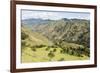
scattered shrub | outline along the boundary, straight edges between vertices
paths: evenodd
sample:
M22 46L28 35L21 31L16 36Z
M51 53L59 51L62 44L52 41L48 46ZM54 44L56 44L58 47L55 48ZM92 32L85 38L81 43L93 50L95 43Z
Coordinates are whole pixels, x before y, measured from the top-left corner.
M45 51L46 50L47 51L51 48L46 47Z
M53 52L56 52L56 49L53 49Z
M35 47L37 48L41 48L47 46L45 45L37 45Z
M21 39L24 40L29 37L28 35L23 32L21 32Z
M36 48L32 48L32 51L36 51Z
M60 50L60 53L63 53L63 50Z
M26 42L25 41L21 41L21 48L25 48L26 46Z
M48 54L49 57L52 58L55 56L53 52L51 50Z
M57 61L64 61L64 58L62 58Z

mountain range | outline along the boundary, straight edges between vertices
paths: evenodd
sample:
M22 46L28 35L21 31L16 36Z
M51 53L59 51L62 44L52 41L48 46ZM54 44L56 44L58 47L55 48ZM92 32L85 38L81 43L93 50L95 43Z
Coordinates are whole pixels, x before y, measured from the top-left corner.
M90 22L89 20L81 19L73 19L61 18L63 19L56 20L52 20L46 19L48 20L38 19L30 19L22 20L22 25L27 27L29 28L34 32L39 32L37 33L41 34L47 38L51 41L54 42L58 41L63 42L61 41L72 43L81 44L79 45L84 45L86 47L90 48Z

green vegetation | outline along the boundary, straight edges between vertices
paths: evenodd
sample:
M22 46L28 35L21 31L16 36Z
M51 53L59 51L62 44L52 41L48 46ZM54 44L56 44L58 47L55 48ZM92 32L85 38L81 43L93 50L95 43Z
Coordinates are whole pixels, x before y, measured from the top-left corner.
M42 62L55 61L65 61L78 60L86 60L90 58L84 55L81 57L76 56L72 55L65 53L67 54L63 53L61 53L59 52L63 49L59 48L56 48L57 50L58 51L54 52L53 51L54 48L50 48L50 49L51 50L47 51L44 49L48 47L36 48L36 51L32 51L34 50L31 48L26 47L24 51L22 53L22 62L24 63L28 62L26 63L33 62Z
M26 63L31 62L40 62L57 61L63 61L80 60L85 60L89 59L90 55L90 41L89 43L90 39L90 35L89 37L90 33L89 30L90 30L89 26L89 22L88 20L84 20L72 19L71 20L67 19L62 19L60 20L52 20L45 24L40 24L34 25L33 24L31 28L28 28L28 24L26 27L23 23L22 25L23 25L21 29L21 43L22 53L22 57L21 55L22 62Z
M64 58L59 59L61 60L57 60L60 61L64 61Z

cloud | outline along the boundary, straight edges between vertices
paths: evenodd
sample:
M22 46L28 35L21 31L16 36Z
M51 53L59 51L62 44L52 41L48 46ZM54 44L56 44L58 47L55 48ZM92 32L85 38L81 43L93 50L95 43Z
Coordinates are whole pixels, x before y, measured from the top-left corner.
M59 18L60 17L59 14L59 13L54 12L42 11L22 11L22 19L35 18L50 19L55 19ZM59 16L59 17L58 17L58 16Z
M64 18L70 18L68 19L72 18L85 19L90 19L90 14L88 13L84 13L80 12L82 13L76 12L78 13L72 12L61 12L47 11L38 11L26 10L22 10L22 19L36 18L47 19L53 19L54 20Z

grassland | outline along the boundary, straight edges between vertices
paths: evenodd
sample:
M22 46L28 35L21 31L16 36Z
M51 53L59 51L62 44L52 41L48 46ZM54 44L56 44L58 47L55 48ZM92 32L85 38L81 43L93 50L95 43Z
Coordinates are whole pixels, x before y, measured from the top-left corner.
M32 50L32 48L26 47L25 50L22 51L22 62L24 63L37 62L42 62L55 61L65 61L78 60L86 60L90 58L84 55L81 57L71 55L67 54L64 54L59 51L63 50L61 48L50 48L47 50L46 51L47 47L37 48L34 49L36 50ZM55 49L57 50L54 52L53 51L54 56L52 57L50 57L48 56L49 52L54 50Z

